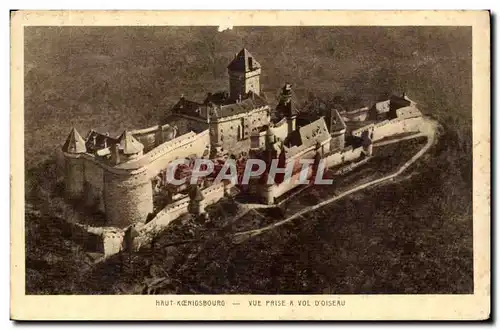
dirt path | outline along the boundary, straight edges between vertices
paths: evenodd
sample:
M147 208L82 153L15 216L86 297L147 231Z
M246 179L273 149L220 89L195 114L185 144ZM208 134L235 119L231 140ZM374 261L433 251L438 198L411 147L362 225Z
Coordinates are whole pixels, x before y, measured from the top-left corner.
M354 193L358 192L386 181L392 180L402 173L428 151L435 141L435 137L437 129L437 122L430 119L424 119L424 122L422 126L422 132L419 134L389 141L385 141L379 144L374 144L377 146L385 145L423 136L427 136L427 142L425 146L395 172L389 175L361 185L343 192L333 197L323 201L315 205L307 207L300 211L285 219L267 226L257 229L240 232L234 234L235 242L240 243L254 236L259 235L267 231L283 225L300 217L307 213L320 208L335 201Z

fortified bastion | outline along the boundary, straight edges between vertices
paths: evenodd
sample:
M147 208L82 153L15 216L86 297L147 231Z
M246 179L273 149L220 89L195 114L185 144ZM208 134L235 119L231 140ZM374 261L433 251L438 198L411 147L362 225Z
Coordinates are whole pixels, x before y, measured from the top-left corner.
M104 212L107 226L124 228L133 223L144 223L153 214L153 187L152 180L174 160L189 157L205 158L210 154L210 138L208 130L199 132L189 131L179 136L177 126L167 124L134 131L124 131L119 137L112 137L108 134L102 134L91 130L84 139L75 128L72 129L62 148L65 160L65 172L64 177L67 197L72 200L81 201L88 208Z

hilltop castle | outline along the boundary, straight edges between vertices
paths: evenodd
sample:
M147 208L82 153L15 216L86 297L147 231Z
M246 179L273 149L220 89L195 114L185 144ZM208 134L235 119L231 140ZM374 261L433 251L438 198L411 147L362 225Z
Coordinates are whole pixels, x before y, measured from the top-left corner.
M188 100L183 95L172 109L167 123L139 130L126 130L117 138L91 130L84 138L73 128L62 148L65 158L65 185L68 198L81 200L89 207L99 210L105 214L107 226L123 228L135 223L145 223L152 220L161 223L167 223L181 214L191 212L196 214L204 212L204 206L215 202L231 192L231 184L210 185L208 181L196 187L171 187L165 180L164 171L173 160L184 158L221 158L246 156L257 157L268 162L273 159L280 159L282 165L301 158L319 159L327 159L329 167L360 157L370 157L372 141L394 132L392 128L378 135L375 125L347 132L346 119L335 108L322 111L315 117L298 121L301 111L291 85L287 83L281 89L278 105L273 109L260 90L261 65L246 49L242 49L228 65L229 83L229 92L208 93L203 101ZM421 116L413 104L396 99L401 103L390 107L376 107L368 113L380 120L396 120L400 117L411 118ZM293 188L293 184L267 184L262 180L254 180L251 191L265 203L272 204L277 198ZM346 145L346 136L349 132L349 139L358 139L358 148L355 144ZM404 122L400 129L404 131L414 129ZM385 118L384 112L390 113L393 117Z

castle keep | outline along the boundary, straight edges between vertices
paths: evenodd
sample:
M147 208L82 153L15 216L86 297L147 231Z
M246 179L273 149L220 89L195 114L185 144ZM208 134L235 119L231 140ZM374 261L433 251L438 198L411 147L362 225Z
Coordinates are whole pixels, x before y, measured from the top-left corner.
M106 218L106 226L122 228L151 221L164 225L184 213L203 214L206 206L231 193L232 183L211 184L210 177L194 186L173 186L166 180L165 171L172 161L180 159L212 158L222 163L230 157L244 161L246 156L262 159L268 164L274 159L278 160L281 167L305 158L314 160L309 176L314 176L320 158L325 160L330 167L363 157L370 157L372 152L372 142L392 134L418 130L418 119L421 115L413 102L405 97L393 97L385 103L376 103L373 108L363 110L353 119L335 109L326 109L313 116L302 112L291 84L287 83L281 88L277 106L273 110L261 93L260 86L261 65L246 49L242 49L228 65L229 92L207 93L205 99L200 101L190 100L182 96L173 107L168 121L164 124L138 130L126 130L120 135L114 137L91 130L83 137L73 127L62 148L65 158L65 188L68 199L81 201L88 207L102 212ZM250 193L258 196L263 203L270 204L296 186L279 182L267 185L265 172L261 177L250 182ZM189 168L180 168L178 175L189 175ZM362 117L352 130L346 123L358 121ZM373 120L364 121L365 117Z

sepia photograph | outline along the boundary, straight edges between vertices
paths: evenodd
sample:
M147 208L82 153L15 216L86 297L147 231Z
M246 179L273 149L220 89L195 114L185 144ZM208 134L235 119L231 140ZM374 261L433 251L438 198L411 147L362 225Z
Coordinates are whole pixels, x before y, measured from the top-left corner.
M42 299L55 296L150 296L147 306L158 309L174 306L219 308L257 306L272 308L326 307L332 313L347 307L351 295L387 296L438 295L477 295L476 229L489 227L489 219L475 214L477 208L490 208L473 203L477 156L473 157L473 118L482 117L488 140L483 161L489 173L489 81L484 108L473 107L474 46L473 25L328 25L302 24L270 25L254 23L240 25L85 25L79 24L18 26L22 31L21 122L22 184L24 215L13 213L13 221L22 221L23 231L11 235L23 238L22 255L24 295ZM489 232L481 233L486 236L482 250L489 250ZM485 23L489 34L489 15L478 15ZM225 294L247 298L227 301ZM485 192L489 204L489 174Z

